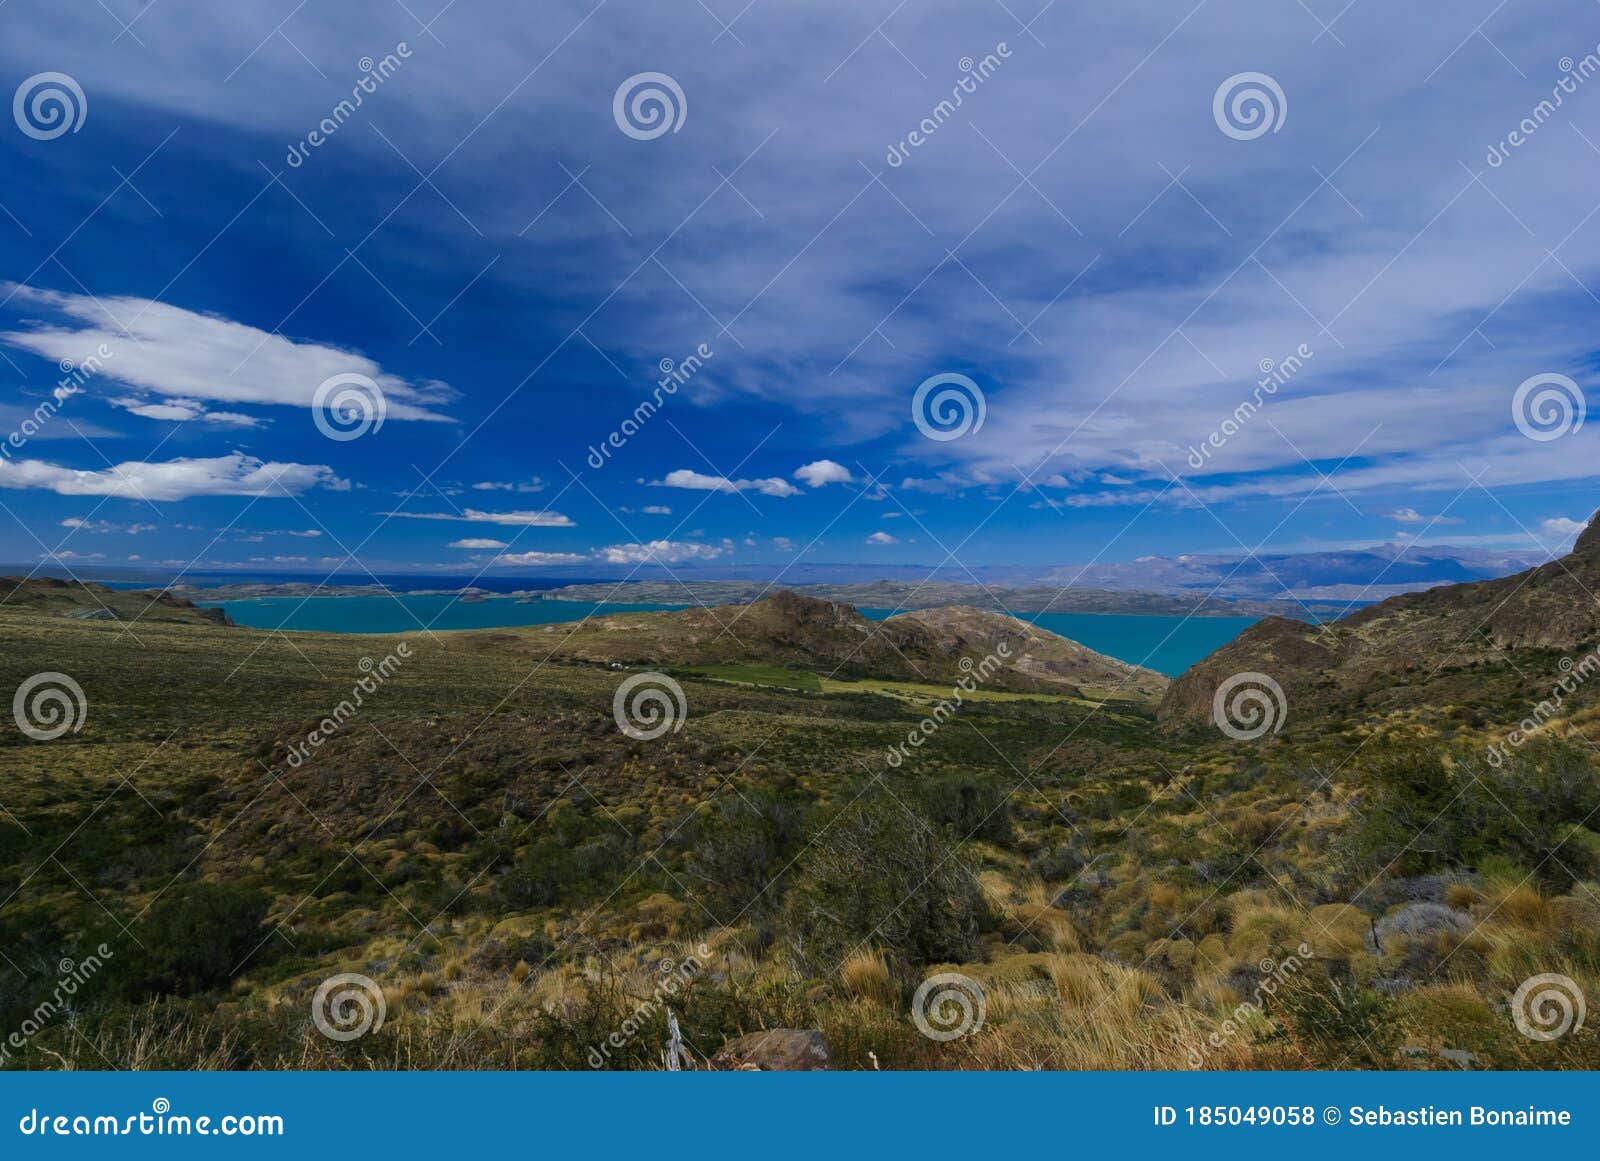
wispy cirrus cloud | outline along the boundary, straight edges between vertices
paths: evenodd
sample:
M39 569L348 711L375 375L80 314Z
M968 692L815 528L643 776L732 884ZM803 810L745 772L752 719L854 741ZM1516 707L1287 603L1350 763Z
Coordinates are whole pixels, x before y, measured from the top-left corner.
M301 342L243 323L135 296L114 295L98 298L11 283L0 284L12 307L27 306L51 316L25 322L22 329L0 330L0 342L55 361L77 362L104 346L112 355L102 361L96 377L159 395L169 407L196 413L182 416L177 410L154 414L153 418L194 418L205 414L199 401L311 408L318 385L336 374L357 374L372 379L384 394L387 419L450 422L450 418L434 408L454 400L458 393L441 381L416 383L383 370L377 362L354 351L319 343Z

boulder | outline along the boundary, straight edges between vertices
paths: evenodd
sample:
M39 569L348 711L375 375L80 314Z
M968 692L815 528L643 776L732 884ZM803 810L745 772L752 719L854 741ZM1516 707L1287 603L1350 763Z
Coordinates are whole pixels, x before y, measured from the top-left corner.
M831 1055L825 1040L819 1031L778 1028L741 1036L725 1042L712 1058L711 1067L716 1070L773 1071L809 1071L833 1069Z

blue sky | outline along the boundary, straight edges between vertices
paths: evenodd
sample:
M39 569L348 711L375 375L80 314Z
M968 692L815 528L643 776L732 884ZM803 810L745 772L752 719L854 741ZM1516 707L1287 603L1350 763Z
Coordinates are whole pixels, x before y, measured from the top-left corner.
M1600 288L1600 72L1600 7L1593 3L1263 3L813 2L340 3L107 0L102 6L14 0L0 9L0 78L17 99L0 132L0 561L293 569L507 571L806 561L1052 565L1166 554L1364 545L1406 538L1521 551L1562 547L1597 505L1596 424L1576 424L1595 379ZM920 383L965 375L983 398L983 424L955 439L929 438L912 416ZM355 438L327 417L341 382L382 401L382 421ZM687 357L709 352L608 457L591 456ZM639 73L670 77L668 130L627 101ZM95 356L81 389L55 400L61 366ZM69 132L32 96L66 91ZM366 77L359 107L335 112Z

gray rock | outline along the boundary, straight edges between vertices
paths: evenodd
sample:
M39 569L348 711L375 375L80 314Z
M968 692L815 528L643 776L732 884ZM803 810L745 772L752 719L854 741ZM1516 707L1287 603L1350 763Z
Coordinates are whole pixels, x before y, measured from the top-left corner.
M779 1028L740 1036L725 1043L711 1059L711 1068L718 1070L800 1071L833 1070L832 1056L820 1031Z

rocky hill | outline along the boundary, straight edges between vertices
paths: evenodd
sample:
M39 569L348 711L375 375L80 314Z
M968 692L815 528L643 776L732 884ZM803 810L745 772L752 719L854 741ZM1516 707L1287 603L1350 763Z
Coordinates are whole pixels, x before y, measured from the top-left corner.
M994 654L1000 663L983 682L992 689L1078 693L1154 701L1166 689L1166 677L1097 653L1073 641L1006 615L966 606L945 607L900 614L873 622L848 605L781 591L752 604L656 613L612 614L582 623L541 626L517 635L485 634L484 639L519 643L518 647L568 658L633 666L696 666L757 662L845 678L873 677L942 684L953 683ZM997 657L1003 643L1010 656Z
M1172 681L1158 713L1160 720L1178 725L1205 725L1210 719L1215 691L1228 677L1247 672L1266 674L1279 684L1296 712L1364 704L1372 709L1428 697L1436 703L1456 699L1465 691L1508 669L1519 684L1535 689L1551 685L1600 640L1600 517L1598 513L1567 556L1505 578L1439 587L1395 597L1319 627L1275 617L1261 621Z
M97 583L46 577L11 577L0 577L0 611L16 611L89 620L183 623L231 626L232 622L221 609L197 607L192 601L163 590L116 590Z
M1203 593L1168 593L1130 588L1112 589L1080 586L1065 569L1058 582L1047 584L980 584L969 581L880 579L867 582L795 584L786 591L863 608L896 608L910 610L960 605L997 611L1200 617L1242 617L1323 615L1345 611L1347 604L1312 601L1227 599ZM772 591L771 582L763 580L670 580L582 583L522 594L524 599L680 604L693 599L707 605L757 602Z

